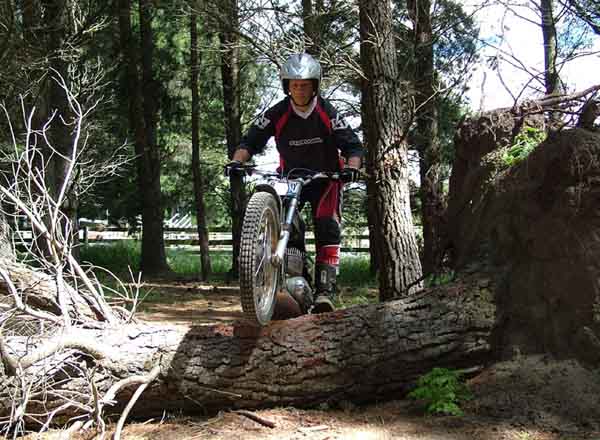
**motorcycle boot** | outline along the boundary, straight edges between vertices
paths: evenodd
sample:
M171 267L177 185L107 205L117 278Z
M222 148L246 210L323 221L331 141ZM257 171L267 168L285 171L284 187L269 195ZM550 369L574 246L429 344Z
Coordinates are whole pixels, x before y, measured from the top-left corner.
M336 283L336 278L337 268L331 264L317 263L315 269L315 283L316 291L314 305L312 309L313 314L330 312L334 310L333 300L335 295Z

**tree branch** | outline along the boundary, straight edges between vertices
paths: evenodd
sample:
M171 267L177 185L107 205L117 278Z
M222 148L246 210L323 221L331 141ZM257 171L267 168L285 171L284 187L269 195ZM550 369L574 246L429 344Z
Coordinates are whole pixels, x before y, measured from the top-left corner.
M136 376L141 384L134 394L124 410L117 424L114 435L114 440L120 440L123 427L126 419L129 413L143 392L150 384L153 381L159 376L160 372L160 365L156 365L147 376Z

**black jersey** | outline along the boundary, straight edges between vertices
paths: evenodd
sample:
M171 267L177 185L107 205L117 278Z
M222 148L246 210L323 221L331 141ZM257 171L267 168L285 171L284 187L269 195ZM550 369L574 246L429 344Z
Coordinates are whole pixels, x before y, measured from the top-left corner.
M315 108L305 120L293 110L289 96L266 111L249 130L242 140L239 148L245 149L252 155L262 152L269 138L274 136L281 159L283 171L288 171L294 168L305 168L316 171L335 171L340 169L340 154L347 159L353 156L363 157L363 149L360 141L355 133L327 100L318 96Z

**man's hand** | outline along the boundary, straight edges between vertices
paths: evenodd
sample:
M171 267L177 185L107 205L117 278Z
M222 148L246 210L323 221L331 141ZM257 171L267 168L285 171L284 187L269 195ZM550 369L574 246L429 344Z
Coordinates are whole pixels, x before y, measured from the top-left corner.
M339 174L340 174L340 178L343 182L350 183L359 181L361 177L361 173L359 169L358 168L350 167L349 166L342 169Z
M233 160L226 164L224 168L224 172L225 176L232 176L236 175L240 176L245 174L245 171L243 167L243 163L241 161L237 160Z

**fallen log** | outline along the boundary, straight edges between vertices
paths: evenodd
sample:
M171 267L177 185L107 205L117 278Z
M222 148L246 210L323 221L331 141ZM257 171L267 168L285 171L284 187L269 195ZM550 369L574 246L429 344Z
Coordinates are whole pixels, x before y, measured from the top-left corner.
M53 372L52 378L34 386L26 396L18 376L9 376L5 367L0 374L0 418L6 418L21 401L27 400L25 422L33 422L36 414L47 414L61 407L55 417L69 418L93 409L99 404L92 399L91 387L101 397L112 385L131 376L144 376L159 364L161 372L140 397L133 411L146 417L166 411L212 411L222 408L254 408L281 405L307 406L327 401L370 401L403 394L418 377L436 366L476 369L490 359L492 331L495 321L491 280L473 276L454 284L427 290L411 297L388 303L346 309L322 315L308 316L273 323L263 329L246 325L198 327L131 325L102 330L78 329L77 334L82 341L95 341L95 350L86 352L84 342L77 348L69 347L28 367L26 377L33 378ZM22 358L49 341L13 336L3 339L4 352L15 359ZM136 381L117 392L112 412L121 411L136 388ZM79 403L64 408L65 396Z

